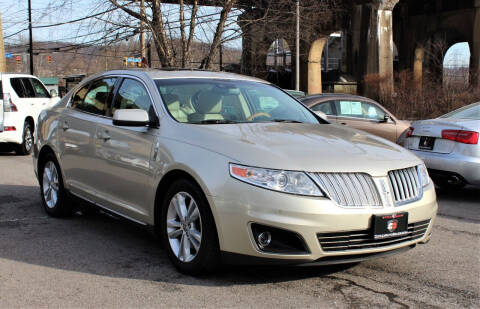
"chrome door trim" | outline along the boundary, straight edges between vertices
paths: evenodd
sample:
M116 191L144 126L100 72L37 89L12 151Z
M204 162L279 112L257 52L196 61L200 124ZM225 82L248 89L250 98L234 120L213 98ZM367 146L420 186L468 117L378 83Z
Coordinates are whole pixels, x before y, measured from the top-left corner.
M70 191L71 194L90 203L107 211L115 214L129 220L142 225L145 226L149 225L148 224L139 220L133 218L113 210L97 202L94 202L89 199L82 197L80 194L76 193Z

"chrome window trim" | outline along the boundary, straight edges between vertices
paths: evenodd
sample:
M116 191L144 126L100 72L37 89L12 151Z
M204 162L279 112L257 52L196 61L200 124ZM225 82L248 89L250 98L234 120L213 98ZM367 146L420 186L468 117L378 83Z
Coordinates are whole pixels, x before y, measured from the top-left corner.
M106 119L112 119L113 117L102 115L92 113L76 109L71 106L72 97L74 97L77 92L87 84L94 82L100 79L111 78L111 77L122 78L128 78L133 79L139 81L143 85L146 90L148 94L156 116L158 118L160 118L155 102L149 89L146 83L140 78L136 76L127 74L109 74L107 75L103 75L84 82L76 86L74 90L70 96L67 103L65 107L69 108L70 110L74 110L80 112L84 114L90 115ZM116 97L111 98L114 100ZM115 103L112 101L112 105ZM120 86L121 88L121 83Z

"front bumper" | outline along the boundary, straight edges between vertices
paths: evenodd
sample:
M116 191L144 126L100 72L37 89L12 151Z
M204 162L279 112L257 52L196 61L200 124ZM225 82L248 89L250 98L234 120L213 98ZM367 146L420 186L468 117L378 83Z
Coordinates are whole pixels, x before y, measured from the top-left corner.
M238 261L238 257L248 257L249 264L259 264L256 262L275 260L282 263L291 264L334 264L341 260L349 262L356 258L361 259L378 256L388 252L393 253L402 248L406 250L420 243L428 242L437 210L435 190L432 183L426 187L420 200L404 205L396 207L370 208L346 208L338 206L328 199L293 195L271 191L238 182L234 185L237 190L231 192L227 189L228 196L236 196L236 198L216 197L208 197L210 203L214 204L215 213L221 250L227 262L233 259ZM390 214L408 211L408 224L412 223L431 220L423 237L390 245L365 249L353 249L331 252L324 251L317 237L319 233L368 230L371 226L372 215L379 214ZM304 240L309 252L304 254L290 254L268 253L259 249L254 240L249 225L255 223L278 228L297 233Z
M467 183L474 185L480 185L480 157L467 156L462 154L454 153L445 154L422 151L410 150L424 161L428 169L454 173L459 175L466 180Z

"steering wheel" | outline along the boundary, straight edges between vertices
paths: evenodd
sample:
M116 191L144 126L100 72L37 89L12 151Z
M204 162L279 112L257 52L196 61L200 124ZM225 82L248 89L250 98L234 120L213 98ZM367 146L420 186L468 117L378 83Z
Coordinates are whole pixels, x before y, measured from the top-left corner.
M247 118L248 121L252 121L254 119L258 117L263 116L270 118L271 118L271 115L265 112L259 112L257 113L256 113L252 115Z

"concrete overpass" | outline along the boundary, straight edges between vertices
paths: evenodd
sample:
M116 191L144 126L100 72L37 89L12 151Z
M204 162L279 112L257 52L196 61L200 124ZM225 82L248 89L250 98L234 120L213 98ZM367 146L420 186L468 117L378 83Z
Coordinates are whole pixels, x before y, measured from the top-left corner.
M435 42L442 41L448 47L458 42L468 42L471 54L470 65L471 84L479 88L480 64L480 0L343 0L342 5L345 9L345 14L333 17L328 21L322 20L317 27L303 28L301 22L300 63L300 89L311 93L318 93L322 91L322 54L328 35L336 31L343 31L345 38L344 58L342 71L352 76L358 81L361 93L371 95L372 88L363 86L364 76L376 76L378 87L382 95L390 95L394 88L394 52L398 52L398 60L395 64L395 70L409 69L413 71L419 87L425 71L436 72L441 76L442 64L434 59L443 59L446 49L435 49ZM266 64L268 49L271 43L278 38L285 39L292 51L295 50L294 23L242 23L242 16L239 23L243 31L242 73L261 77L265 77L267 69ZM261 8L246 10L243 16L243 20L250 20L261 15ZM295 54L292 53L292 69L295 62ZM292 79L291 88L295 85Z

